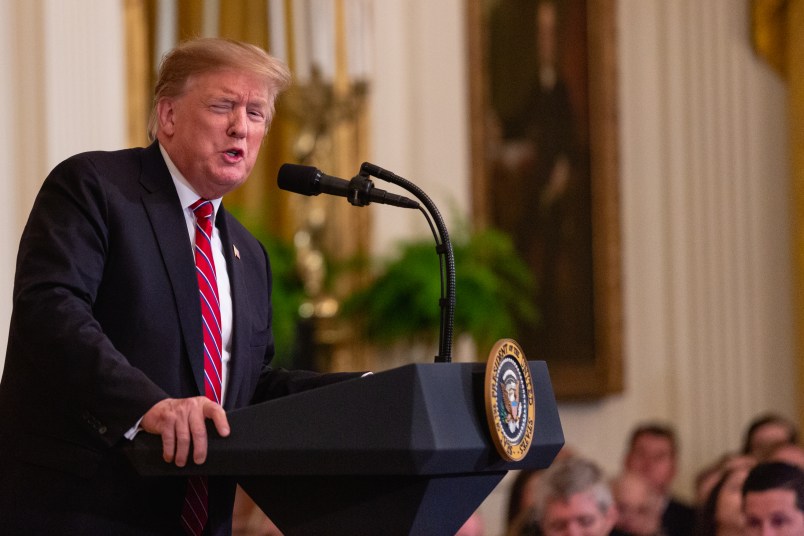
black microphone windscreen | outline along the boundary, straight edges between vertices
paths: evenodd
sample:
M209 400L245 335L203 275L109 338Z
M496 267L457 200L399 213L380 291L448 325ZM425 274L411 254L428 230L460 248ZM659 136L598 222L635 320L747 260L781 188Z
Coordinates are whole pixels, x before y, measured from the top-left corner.
M310 196L316 195L320 193L318 177L320 173L316 167L285 163L280 168L277 181L278 187L283 190Z

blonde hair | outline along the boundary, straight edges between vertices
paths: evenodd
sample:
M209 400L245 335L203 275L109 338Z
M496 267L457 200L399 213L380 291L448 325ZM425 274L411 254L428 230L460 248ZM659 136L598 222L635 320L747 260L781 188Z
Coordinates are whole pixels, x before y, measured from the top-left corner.
M275 101L279 94L290 86L291 76L289 69L282 61L269 55L265 50L252 44L221 38L197 38L179 44L165 55L160 62L152 107L148 125L149 137L154 140L158 131L157 105L163 98L173 98L182 95L186 88L188 80L195 75L221 69L233 69L252 73L264 78L268 89L271 118L273 116Z

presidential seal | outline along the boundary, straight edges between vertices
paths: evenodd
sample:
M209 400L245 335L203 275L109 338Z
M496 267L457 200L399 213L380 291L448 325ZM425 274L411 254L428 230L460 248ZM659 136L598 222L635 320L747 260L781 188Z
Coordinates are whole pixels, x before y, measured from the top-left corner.
M533 387L529 366L521 347L513 339L500 339L493 347L489 355L485 377L485 395L487 419L492 439L499 454L508 461L519 461L525 457L531 445L534 433L535 411Z

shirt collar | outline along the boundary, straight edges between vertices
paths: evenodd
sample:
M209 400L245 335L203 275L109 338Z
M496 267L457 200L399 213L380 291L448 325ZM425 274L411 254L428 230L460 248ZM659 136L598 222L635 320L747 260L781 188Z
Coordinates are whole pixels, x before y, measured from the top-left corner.
M185 177L181 173L172 161L164 147L159 143L159 148L167 166L179 197L182 208L187 209L201 197L192 187ZM217 217L217 213L222 200L221 198L211 199L214 209L214 217Z

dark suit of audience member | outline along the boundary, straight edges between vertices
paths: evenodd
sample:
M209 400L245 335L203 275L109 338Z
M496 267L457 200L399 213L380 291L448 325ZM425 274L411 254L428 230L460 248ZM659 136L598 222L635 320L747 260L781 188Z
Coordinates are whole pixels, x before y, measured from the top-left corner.
M688 505L678 500L671 497L668 501L667 505L662 516L662 527L667 536L679 536L687 534L691 534L696 521L695 510Z

